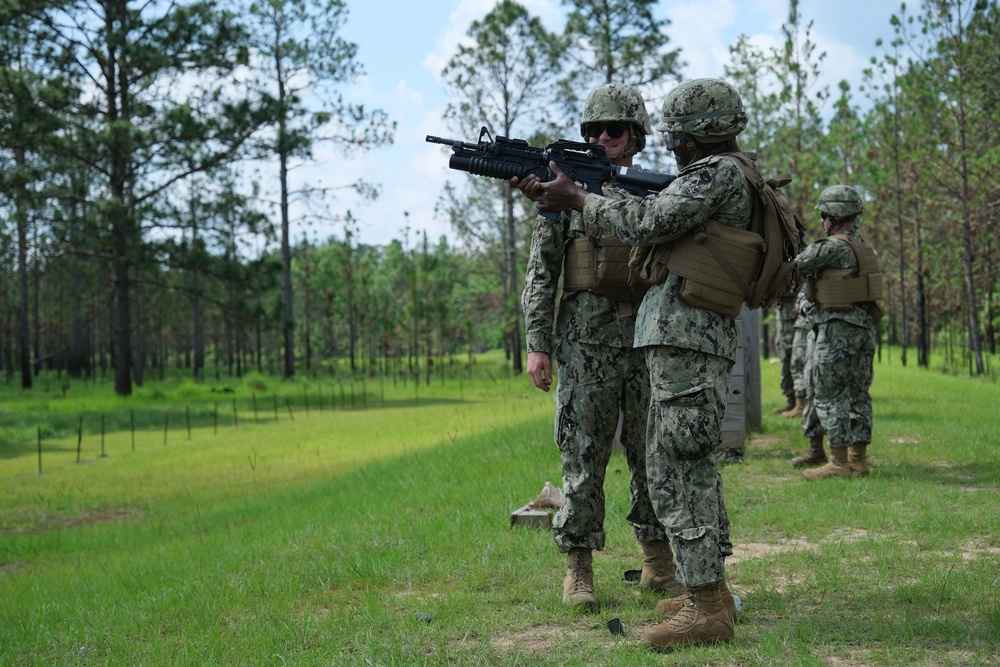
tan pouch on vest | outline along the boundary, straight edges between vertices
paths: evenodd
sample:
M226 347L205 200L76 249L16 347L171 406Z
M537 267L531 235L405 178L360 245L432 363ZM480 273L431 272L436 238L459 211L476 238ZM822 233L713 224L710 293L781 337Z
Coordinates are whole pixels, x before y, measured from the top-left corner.
M640 302L649 286L638 279L637 273L630 270L629 261L633 248L610 234L603 234L597 246L587 237L574 238L567 244L564 274L564 291L568 292L585 290L600 293L615 302Z
M842 311L864 302L875 302L883 298L883 277L874 251L871 247L853 242L845 235L836 235L836 237L848 242L859 262L859 276L852 277L853 269L826 269L814 283L814 301L823 309L829 311ZM881 309L876 305L879 315L881 320Z
M701 230L686 234L673 242L665 262L666 270L683 278L681 286L681 297L686 303L736 318L740 312L756 273L763 250L764 240L759 234L734 228L710 219Z

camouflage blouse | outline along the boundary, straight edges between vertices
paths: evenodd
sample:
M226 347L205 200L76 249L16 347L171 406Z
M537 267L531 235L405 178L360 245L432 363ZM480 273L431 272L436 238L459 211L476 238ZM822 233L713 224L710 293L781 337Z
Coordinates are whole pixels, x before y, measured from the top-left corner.
M753 192L742 171L735 161L724 156L711 156L686 166L665 190L643 198L633 197L619 200L593 195L587 195L583 213L584 221L602 226L627 243L642 246L668 242L712 219L741 230L749 227L753 206ZM699 351L735 360L739 332L733 318L685 303L680 297L681 277L670 273L665 282L651 288L641 303L636 322L635 347L666 345Z

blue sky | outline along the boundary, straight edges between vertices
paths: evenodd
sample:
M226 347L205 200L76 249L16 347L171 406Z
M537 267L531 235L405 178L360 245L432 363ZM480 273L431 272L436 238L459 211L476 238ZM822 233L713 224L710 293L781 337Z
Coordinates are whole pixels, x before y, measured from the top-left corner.
M325 183L346 183L362 174L381 185L382 195L376 203L365 203L346 195L332 205L336 211L350 210L358 221L360 242L382 245L394 238L403 239L404 211L409 212L410 240L425 230L433 244L442 234L452 236L448 222L434 219L433 208L447 179L459 185L469 176L447 169L447 155L438 147L425 142L425 135L453 136L441 117L448 100L438 75L473 21L481 18L496 4L496 0L347 0L349 15L342 36L358 45L358 58L367 73L361 81L343 91L348 100L385 110L398 125L395 144L351 159L330 156L315 169L301 172L309 179L318 174ZM782 43L780 27L788 15L788 0L663 0L659 5L659 15L672 21L668 34L687 65L681 73L686 78L721 76L728 59L728 47L743 33L764 49ZM874 45L879 36L888 42L893 34L889 21L901 4L892 0L800 0L799 11L805 22L813 21L812 36L818 50L827 52L822 80L835 94L837 82L846 78L856 90L870 58L882 52ZM553 30L562 29L562 7L559 0L522 0L522 4ZM296 228L293 223L293 238L301 238L303 232L322 241L331 235L343 238L342 226ZM657 113L662 99L648 99L650 114Z

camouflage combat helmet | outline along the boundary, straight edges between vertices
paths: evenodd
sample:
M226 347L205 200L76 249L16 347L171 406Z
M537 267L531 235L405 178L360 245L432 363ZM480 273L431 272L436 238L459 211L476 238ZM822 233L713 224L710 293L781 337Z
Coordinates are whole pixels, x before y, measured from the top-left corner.
M651 124L644 100L639 92L631 86L619 83L609 83L596 88L590 92L585 102L580 124L581 136L586 136L585 125L592 122L608 122L621 121L630 123L634 129L632 133L637 145L637 151L645 147L645 136L651 133Z
M855 189L846 185L836 185L826 188L821 194L816 208L823 213L836 218L851 218L861 214L863 209L862 199Z
M734 138L746 128L748 120L740 95L730 84L718 79L702 78L681 83L667 94L663 104L661 121L655 129L675 135L684 134L711 143L719 142Z

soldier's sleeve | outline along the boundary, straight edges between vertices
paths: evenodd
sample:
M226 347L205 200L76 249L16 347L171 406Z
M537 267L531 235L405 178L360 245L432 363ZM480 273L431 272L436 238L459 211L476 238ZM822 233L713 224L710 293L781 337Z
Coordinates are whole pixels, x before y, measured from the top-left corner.
M813 273L829 266L829 256L831 248L831 243L826 239L819 239L808 246L796 257L795 262L796 268L802 276Z
M536 220L532 236L521 303L525 321L526 348L528 352L541 352L551 355L554 347L555 306L559 280L563 265L565 234L565 216L561 216L557 225L539 216Z
M583 211L586 224L596 224L610 231L617 237L627 243L638 246L654 245L672 240L712 218L719 208L743 194L742 176L735 165L725 165L722 169L716 161L680 174L664 191L643 197L630 196L622 199L613 199L591 194L586 197Z
M807 285L804 281L797 294L795 306L796 313L807 312L811 312L814 305L809 299L807 293Z

